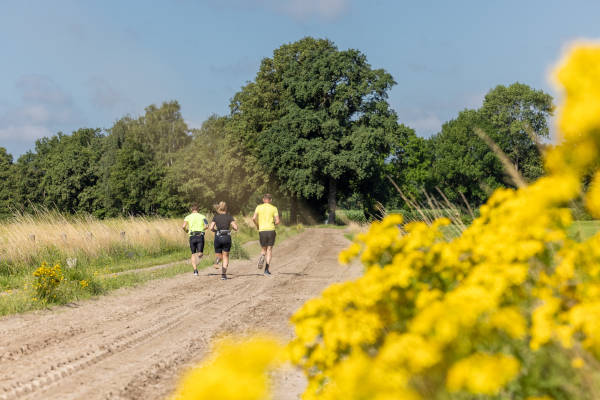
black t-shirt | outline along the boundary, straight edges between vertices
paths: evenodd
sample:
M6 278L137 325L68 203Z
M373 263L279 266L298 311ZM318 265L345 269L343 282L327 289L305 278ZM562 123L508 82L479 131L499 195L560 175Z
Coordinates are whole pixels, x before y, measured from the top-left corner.
M229 230L230 228L230 223L234 221L234 219L231 215L227 214L215 214L214 219L213 217L213 222L215 222L217 231L218 230Z

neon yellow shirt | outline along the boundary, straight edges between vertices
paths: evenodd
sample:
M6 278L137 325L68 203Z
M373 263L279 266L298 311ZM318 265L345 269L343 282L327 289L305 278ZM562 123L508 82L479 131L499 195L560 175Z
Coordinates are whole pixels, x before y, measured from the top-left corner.
M206 218L203 214L197 213L191 213L184 218L184 221L188 223L188 232L191 237L191 232L203 232L206 226Z
M278 216L278 209L274 206L268 203L264 203L257 206L254 212L257 214L258 220L259 231L275 231L275 225L274 220L275 216Z

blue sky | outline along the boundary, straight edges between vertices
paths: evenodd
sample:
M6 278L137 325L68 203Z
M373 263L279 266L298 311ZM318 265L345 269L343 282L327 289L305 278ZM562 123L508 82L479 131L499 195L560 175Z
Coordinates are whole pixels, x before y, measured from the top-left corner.
M555 94L548 80L548 72L568 43L579 38L599 38L600 1L524 0L433 1L375 0L182 0L144 1L82 0L26 1L0 0L0 145L16 156L33 148L35 139L61 131L69 133L81 127L109 128L115 120L127 114L139 116L147 105L175 99L181 103L184 117L192 127L198 127L210 114L227 114L229 100L244 83L254 78L261 60L282 44L308 36L332 39L340 49L355 48L365 53L373 67L387 69L398 83L390 92L390 102L402 122L414 128L419 135L427 136L438 132L443 122L455 117L460 110L479 106L485 93L494 86L519 81Z

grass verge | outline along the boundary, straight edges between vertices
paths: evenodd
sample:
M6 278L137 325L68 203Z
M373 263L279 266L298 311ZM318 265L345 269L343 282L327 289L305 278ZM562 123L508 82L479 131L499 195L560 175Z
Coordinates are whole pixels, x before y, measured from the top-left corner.
M149 268L161 264L165 264L188 259L190 250L178 248L168 253L154 256L146 255L130 259L124 258L114 258L114 263L110 263L110 259L102 258L92 260L69 267L61 267L62 280L53 293L51 298L41 298L39 294L39 278L35 278L31 273L26 274L22 273L7 276L3 275L5 291L0 295L0 316L35 310L46 309L54 305L68 304L77 301L105 294L120 288L136 286L152 280L166 278L185 273L191 273L191 265L186 261L163 268L155 269ZM251 256L242 244L258 239L256 232L244 224L238 233L234 234L231 253L232 259L247 259ZM202 269L213 264L214 259L213 238L209 233L206 239L204 257L197 268ZM303 231L303 226L294 226L290 227L277 227L278 241L282 241ZM254 245L249 253L254 253ZM256 244L256 253L260 249Z

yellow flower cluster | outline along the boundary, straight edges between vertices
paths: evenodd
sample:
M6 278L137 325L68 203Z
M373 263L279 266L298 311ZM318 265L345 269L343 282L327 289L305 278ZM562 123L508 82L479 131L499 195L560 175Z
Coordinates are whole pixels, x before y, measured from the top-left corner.
M48 300L56 298L56 291L61 282L65 279L61 267L58 263L51 267L44 261L41 266L34 271L33 275L36 281L34 286L37 294L37 298L41 300Z
M224 339L216 345L212 357L199 366L188 372L182 380L171 400L232 400L236 399L255 400L268 399L269 387L266 372L282 361L282 344L272 339L255 337L244 341L236 341L232 339Z
M518 373L519 363L514 357L503 355L494 355L476 354L459 361L454 364L448 372L447 379L447 386L449 390L454 391L465 389L473 393L479 393L491 395L496 393L499 386L503 386L513 378Z
M296 328L296 337L288 347L292 361L303 368L310 381L304 399L348 399L381 398L416 399L448 398L454 392L493 396L505 390L508 385L529 373L522 366L524 354L533 357L545 346L561 346L566 349L580 348L591 356L600 356L600 234L580 243L569 239L566 231L573 220L567 204L581 195L581 178L598 165L600 154L600 46L585 45L573 48L555 74L565 89L566 99L559 112L562 141L547 156L548 175L521 190L499 189L480 210L480 215L461 236L451 241L444 240L441 228L450 222L442 219L429 226L424 223L413 223L402 226L402 216L393 215L373 224L367 233L357 236L351 247L339 255L343 264L358 256L366 267L364 276L354 281L335 285L325 290L319 298L308 301L292 318ZM584 202L594 215L600 216L600 172L596 173ZM552 398L542 387L536 391L540 398ZM570 365L577 369L585 364L577 357Z

